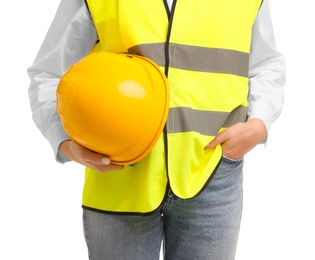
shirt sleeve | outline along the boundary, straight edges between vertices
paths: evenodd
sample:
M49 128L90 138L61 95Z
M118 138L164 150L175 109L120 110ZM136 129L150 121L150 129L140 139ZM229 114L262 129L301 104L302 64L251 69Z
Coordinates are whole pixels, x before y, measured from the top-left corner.
M35 124L48 141L53 149L56 160L62 163L70 160L57 151L61 142L69 139L63 128L58 114L56 111L56 90L61 76L66 72L69 67L87 54L93 47L96 41L97 37L95 28L87 8L83 0L61 0L56 14L38 53L33 63L27 70L31 82L29 88L29 96L33 119Z
M268 0L264 0L254 23L252 33L252 40L249 67L249 87L248 110L248 119L255 118L259 118L264 122L267 129L269 131L271 123L278 118L282 110L284 99L284 91L283 87L285 83L285 64L283 55L276 49L275 39L271 17L270 13Z

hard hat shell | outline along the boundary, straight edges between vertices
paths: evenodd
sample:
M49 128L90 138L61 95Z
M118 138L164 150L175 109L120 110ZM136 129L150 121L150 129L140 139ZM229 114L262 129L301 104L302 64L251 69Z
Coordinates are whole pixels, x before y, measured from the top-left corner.
M86 148L96 152L108 155L112 162L116 164L132 164L141 160L148 154L160 136L166 122L169 108L169 89L167 80L164 74L154 62L144 57L130 54L119 54L104 52L95 52L88 55L70 68L61 79L57 89L57 110L64 128L69 137Z

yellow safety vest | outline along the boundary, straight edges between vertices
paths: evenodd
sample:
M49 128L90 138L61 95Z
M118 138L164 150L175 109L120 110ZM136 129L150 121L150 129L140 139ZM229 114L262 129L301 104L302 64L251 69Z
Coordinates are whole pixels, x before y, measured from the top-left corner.
M225 0L215 1L193 0L174 0L173 10L168 10L166 1L160 0L143 1L139 0L87 0L88 7L96 27L99 39L93 51L104 51L118 53L134 53L148 57L157 63L166 72L170 85L170 109L167 124L167 135L162 135L149 155L134 167L126 166L122 171L110 171L100 175L87 167L83 196L83 207L105 212L140 214L148 214L158 209L170 188L180 198L187 199L198 195L210 180L220 161L222 154L221 146L205 151L204 147L212 140L217 133L234 124L246 120L248 89L248 69L252 27L262 0Z

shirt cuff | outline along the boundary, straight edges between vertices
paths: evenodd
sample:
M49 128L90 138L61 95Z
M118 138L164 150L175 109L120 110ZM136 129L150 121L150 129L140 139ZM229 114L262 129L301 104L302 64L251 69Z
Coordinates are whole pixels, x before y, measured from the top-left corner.
M265 125L267 132L267 136L264 141L263 141L259 144L263 144L266 146L270 129L272 122L273 115L274 113L272 109L269 109L267 108L265 103L263 104L256 103L254 108L252 106L248 113L248 117L247 120L253 119L256 118L262 120Z
M59 146L62 142L70 139L70 138L65 132L60 122L56 122L52 124L48 130L47 133L46 137L50 144L53 150L56 161L60 163L65 163L69 161L71 161L60 152L59 151Z

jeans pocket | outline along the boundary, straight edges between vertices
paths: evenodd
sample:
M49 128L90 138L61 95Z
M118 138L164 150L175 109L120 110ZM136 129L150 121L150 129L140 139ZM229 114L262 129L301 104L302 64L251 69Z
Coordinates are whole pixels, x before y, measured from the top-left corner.
M226 156L222 155L222 160L230 164L238 164L242 162L243 161L243 157L239 159L233 159Z

